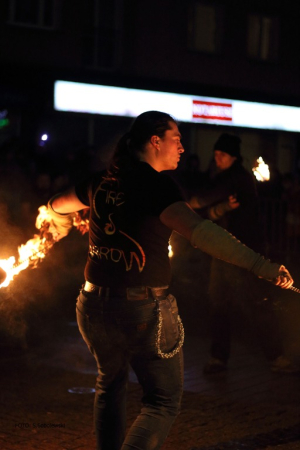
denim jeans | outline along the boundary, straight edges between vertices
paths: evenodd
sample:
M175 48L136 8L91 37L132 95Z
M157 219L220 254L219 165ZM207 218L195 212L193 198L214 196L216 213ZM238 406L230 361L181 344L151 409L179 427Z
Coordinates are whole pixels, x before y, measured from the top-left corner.
M179 411L183 387L183 357L181 351L171 358L163 360L157 356L156 349L157 316L156 311L157 305L153 299L131 301L124 298L116 298L102 299L96 295L81 290L77 300L77 320L82 336L96 360L98 372L94 405L94 419L98 450L156 450L160 449ZM168 295L162 299L164 314L161 343L162 351L167 352L173 349L178 341L177 306L174 296ZM142 409L125 437L126 423L126 398L129 368L131 365L143 390Z

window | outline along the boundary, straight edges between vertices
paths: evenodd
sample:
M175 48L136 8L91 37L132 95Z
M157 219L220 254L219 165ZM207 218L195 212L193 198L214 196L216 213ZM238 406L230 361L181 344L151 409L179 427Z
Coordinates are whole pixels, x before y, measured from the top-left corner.
M219 6L195 1L189 6L188 27L188 45L189 49L208 53L216 53L220 51L223 34L223 9Z
M248 31L247 52L249 57L252 58L267 61L276 61L278 58L279 34L279 20L276 18L259 15L248 15Z
M94 0L93 11L92 24L89 29L92 30L84 36L83 64L86 66L106 70L111 70L115 69L119 66L120 62L122 46L123 6L123 0L111 0L107 2L104 2L100 0Z
M59 0L9 0L9 22L13 24L32 27L46 28L50 29L56 27L57 17L56 10L57 12L56 6Z

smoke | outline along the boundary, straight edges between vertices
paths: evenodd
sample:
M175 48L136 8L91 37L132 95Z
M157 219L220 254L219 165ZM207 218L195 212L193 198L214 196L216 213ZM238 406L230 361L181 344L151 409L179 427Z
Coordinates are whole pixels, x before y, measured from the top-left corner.
M16 251L18 246L21 244L24 237L24 233L18 226L14 225L9 215L8 205L0 201L0 254L0 259L5 259L12 255L16 255L17 253Z
M4 347L27 349L28 345L27 337L28 335L28 321L27 319L28 311L26 311L25 305L15 301L15 298L8 292L0 292L0 326L1 348L6 348Z
M74 228L66 238L54 244L45 258L38 263L36 268L30 267L17 274L8 287L0 289L0 348L15 348L26 349L54 335L59 324L67 320L75 320L75 305L77 294L83 282L83 274L88 245L88 235L83 235ZM32 220L32 230L24 229L14 224L10 217L8 208L6 204L0 202L0 259L5 259L11 256L18 258L18 247L39 232L34 227L36 215Z

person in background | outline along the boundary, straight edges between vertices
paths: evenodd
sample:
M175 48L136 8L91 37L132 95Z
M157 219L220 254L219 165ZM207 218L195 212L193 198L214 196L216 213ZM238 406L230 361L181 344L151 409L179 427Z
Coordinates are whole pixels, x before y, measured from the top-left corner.
M186 199L190 198L203 188L203 175L200 169L200 163L199 158L197 154L191 154L187 156L185 163L185 168L176 174L175 180L181 187L183 191L183 194Z
M77 320L81 334L96 361L98 370L94 407L94 419L98 450L160 450L180 409L183 386L183 363L182 348L184 333L175 298L168 290L171 276L168 248L169 239L173 230L184 236L194 246L212 255L237 265L284 288L290 287L294 281L284 266L272 263L238 241L226 231L212 222L201 218L182 198L179 187L164 171L176 169L184 151L177 122L168 114L157 111L149 111L137 116L130 130L119 141L109 168L92 176L49 200L48 209L51 220L49 229L57 241L67 235L72 227L74 213L90 207L89 226L89 246L84 274L85 281L77 299ZM126 434L126 398L129 366L132 367L143 390L142 409Z
M258 279L253 279L250 273L228 264L218 258L212 258L209 286L211 335L210 360L204 365L204 373L211 374L226 371L231 349L231 335L232 321L236 311L243 310L244 316L249 316L256 329L257 335L263 351L271 366L271 370L278 372L294 372L300 370L284 354L283 341L280 331L280 325L274 309L274 302L271 297L269 285ZM204 216L217 223L244 243L258 252L262 252L263 244L259 215L259 206L255 183L253 175L244 168L240 151L241 141L239 137L235 135L224 133L219 137L214 146L214 164L211 171L213 175L209 174L206 189L196 196L192 197L189 203Z

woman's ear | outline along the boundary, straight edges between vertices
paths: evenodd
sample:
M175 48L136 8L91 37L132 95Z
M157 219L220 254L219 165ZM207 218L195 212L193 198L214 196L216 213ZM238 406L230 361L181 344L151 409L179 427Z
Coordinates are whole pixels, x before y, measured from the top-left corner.
M160 150L159 145L160 138L158 136L154 135L155 136L152 136L150 140L151 144L155 147L156 150Z

